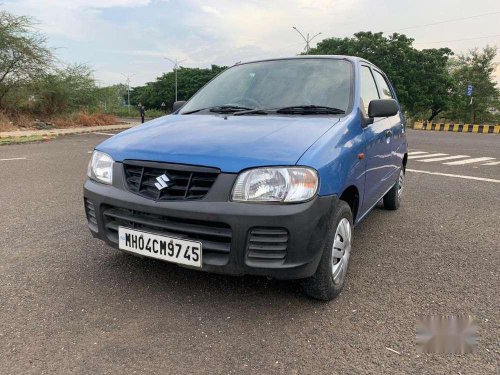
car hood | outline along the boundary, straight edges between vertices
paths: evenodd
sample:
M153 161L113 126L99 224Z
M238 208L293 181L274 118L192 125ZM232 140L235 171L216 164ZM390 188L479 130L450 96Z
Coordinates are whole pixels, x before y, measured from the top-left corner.
M107 153L116 161L133 160L141 160L176 163L216 167L225 172L238 172L248 167L278 165L294 165L305 151L320 137L339 120L338 118L314 116L251 116L185 115L170 115L146 123L123 132L105 141L96 147L97 150Z

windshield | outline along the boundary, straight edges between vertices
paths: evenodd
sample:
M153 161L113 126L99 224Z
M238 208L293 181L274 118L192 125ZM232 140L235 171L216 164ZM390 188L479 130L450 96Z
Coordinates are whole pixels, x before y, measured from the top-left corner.
M251 109L267 109L300 106L320 106L336 108L347 113L350 104L352 79L352 64L344 60L332 59L309 59L289 59L258 62L238 65L226 70L200 90L182 109L180 113L183 114L207 108L220 107L233 107Z

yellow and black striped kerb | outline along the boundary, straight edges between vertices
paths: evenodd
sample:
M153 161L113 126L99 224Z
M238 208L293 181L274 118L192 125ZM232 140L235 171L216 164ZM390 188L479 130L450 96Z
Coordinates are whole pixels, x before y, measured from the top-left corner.
M431 130L436 131L455 132L472 133L495 134L500 134L500 125L489 125L467 124L440 123L430 123L418 121L414 125L414 129L419 130Z

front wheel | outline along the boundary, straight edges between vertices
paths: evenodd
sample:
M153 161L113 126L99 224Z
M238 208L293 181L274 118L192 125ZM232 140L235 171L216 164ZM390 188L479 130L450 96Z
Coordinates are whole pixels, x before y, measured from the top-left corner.
M396 210L399 208L402 195L404 189L405 177L405 170L403 166L400 170L398 179L392 188L386 194L383 198L384 206L387 210Z
M309 278L305 279L302 283L305 294L313 298L328 301L336 297L341 291L344 286L351 252L353 220L351 209L347 203L343 201L339 201L338 208L332 219L331 226L325 243L325 247L317 270L315 274Z

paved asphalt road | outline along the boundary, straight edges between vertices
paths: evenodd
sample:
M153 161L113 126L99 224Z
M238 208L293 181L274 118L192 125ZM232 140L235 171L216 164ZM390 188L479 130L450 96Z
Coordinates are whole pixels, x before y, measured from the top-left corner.
M416 158L409 161L409 169L439 174L408 172L404 202L399 211L389 212L377 207L355 231L355 243L347 287L338 299L326 304L305 298L295 284L254 277L230 277L193 271L157 261L136 258L111 249L91 237L86 225L82 201L82 188L90 149L109 136L100 133L60 138L46 143L0 147L0 374L140 373L303 374L314 373L337 374L498 374L499 348L500 183L491 180L500 180L500 165L483 165L487 161L458 165L444 165L445 161L423 162ZM420 354L414 344L416 318L421 314L473 314L478 320L480 341L474 354L456 356ZM411 151L421 155L443 154L476 158L491 157L490 163L500 160L500 136L409 131ZM473 176L490 180L465 179L440 174Z

